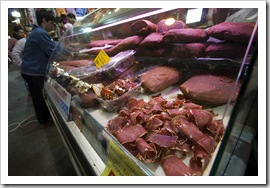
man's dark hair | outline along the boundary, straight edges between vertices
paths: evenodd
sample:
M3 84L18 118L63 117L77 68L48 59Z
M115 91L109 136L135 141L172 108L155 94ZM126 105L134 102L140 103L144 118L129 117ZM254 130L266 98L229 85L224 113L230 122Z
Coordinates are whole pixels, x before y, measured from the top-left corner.
M22 38L19 34L18 36L18 32L21 30L24 31L22 27L18 25L17 24L14 28L14 30L13 37L18 40Z
M60 18L57 18L57 20L60 19L62 20L55 23L59 23L59 22L62 22L64 24L68 23L68 18L66 14L62 14L60 15ZM59 17L59 16L58 16Z
M14 30L17 34L19 31L19 30L23 30L24 29L20 26L16 25L14 28Z
M43 18L46 18L44 19L48 22L49 21L54 21L55 19L55 18L52 13L43 9L36 12L36 17L38 25L41 25L42 23Z
M61 17L64 24L68 23L68 18L66 14L61 14L61 16L59 17Z
M72 13L68 13L67 16L69 18L75 18L76 20L76 16Z
M63 23L63 21L61 17L59 16L58 15L55 19L55 23L57 24L58 23Z

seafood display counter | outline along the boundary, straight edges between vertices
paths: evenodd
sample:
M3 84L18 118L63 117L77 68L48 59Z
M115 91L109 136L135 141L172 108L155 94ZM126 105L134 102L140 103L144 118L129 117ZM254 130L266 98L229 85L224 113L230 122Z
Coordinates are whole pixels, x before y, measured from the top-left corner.
M256 9L217 9L209 8L137 9L98 9L75 23L72 35L64 35L59 41L50 59L44 90L44 96L58 130L67 148L78 175L101 175L105 176L122 175L146 175L151 176L192 175L200 176L219 175L243 175L252 149L252 144L257 132L257 87L258 83L257 64L257 24ZM195 20L195 15L199 15Z

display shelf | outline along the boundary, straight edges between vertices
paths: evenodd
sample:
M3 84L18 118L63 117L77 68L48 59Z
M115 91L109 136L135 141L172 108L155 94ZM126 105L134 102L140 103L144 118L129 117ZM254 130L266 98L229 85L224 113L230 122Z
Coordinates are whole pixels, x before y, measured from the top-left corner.
M51 96L51 95L44 90L44 96L46 96L46 102L58 131L67 149L72 162L78 175L101 175L101 174L105 168L105 163L101 159L89 142L79 129L77 125L72 121L66 121L64 117L59 113L60 109L57 106L57 104Z

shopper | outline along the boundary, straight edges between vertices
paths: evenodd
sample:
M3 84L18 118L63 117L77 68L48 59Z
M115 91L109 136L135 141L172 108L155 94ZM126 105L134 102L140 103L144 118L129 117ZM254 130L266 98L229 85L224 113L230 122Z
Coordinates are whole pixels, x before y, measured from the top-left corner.
M14 27L14 31L13 36L15 39L20 40L20 39L25 37L24 31L22 27L18 25Z
M17 39L13 38L15 37L10 37L9 35L8 42L8 62L9 66L11 64L13 64L12 55L12 51L17 42Z
M8 38L8 61L9 65L12 64L13 64L12 53L12 51L14 47L19 39L24 38L24 33L23 28L17 25L17 26L14 27L14 31L13 36Z
M22 60L22 54L25 44L27 38L31 32L32 28L32 26L30 26L26 25L25 27L24 25L24 32L26 37L22 38L19 40L17 42L12 50L11 56L14 64L18 66L21 66Z
M65 24L66 22L64 21L65 17L65 15L60 16L62 17L58 16L57 16L55 20L56 26L56 31L58 36L58 40L63 36L66 30Z
M21 74L28 84L37 118L38 122L41 124L46 124L48 120L50 115L47 106L43 97L43 88L44 84L47 65L50 57L56 45L54 41L53 41L48 33L54 26L54 21L55 17L49 12L45 10L41 10L36 12L36 16L38 25L34 25L31 33L28 37L26 41L22 57Z
M22 62L22 54L25 44L27 38L31 32L32 28L32 26L30 26L26 25L25 27L24 25L24 31L25 37L17 41L17 42L12 51L12 52L11 56L14 64L20 67ZM31 95L29 89L29 87L26 81L24 81L26 89L28 92L28 96L30 96Z
M68 13L67 15L68 21L69 22L65 24L66 31L66 35L70 35L73 34L73 25L76 21L76 16L72 13Z
M76 21L76 16L72 13L68 13L67 16L70 24L71 22L72 26Z

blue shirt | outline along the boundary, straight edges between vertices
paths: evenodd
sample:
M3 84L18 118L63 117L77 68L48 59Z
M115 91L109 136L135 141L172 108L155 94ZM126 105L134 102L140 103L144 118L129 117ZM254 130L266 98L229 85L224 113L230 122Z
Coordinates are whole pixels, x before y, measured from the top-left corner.
M49 59L54 49L56 44L55 43L51 38L47 31L45 30L41 27L40 26L34 25L31 33L28 37L26 41L22 56L22 58L21 73L29 75L38 76L43 76L46 74L46 70Z

